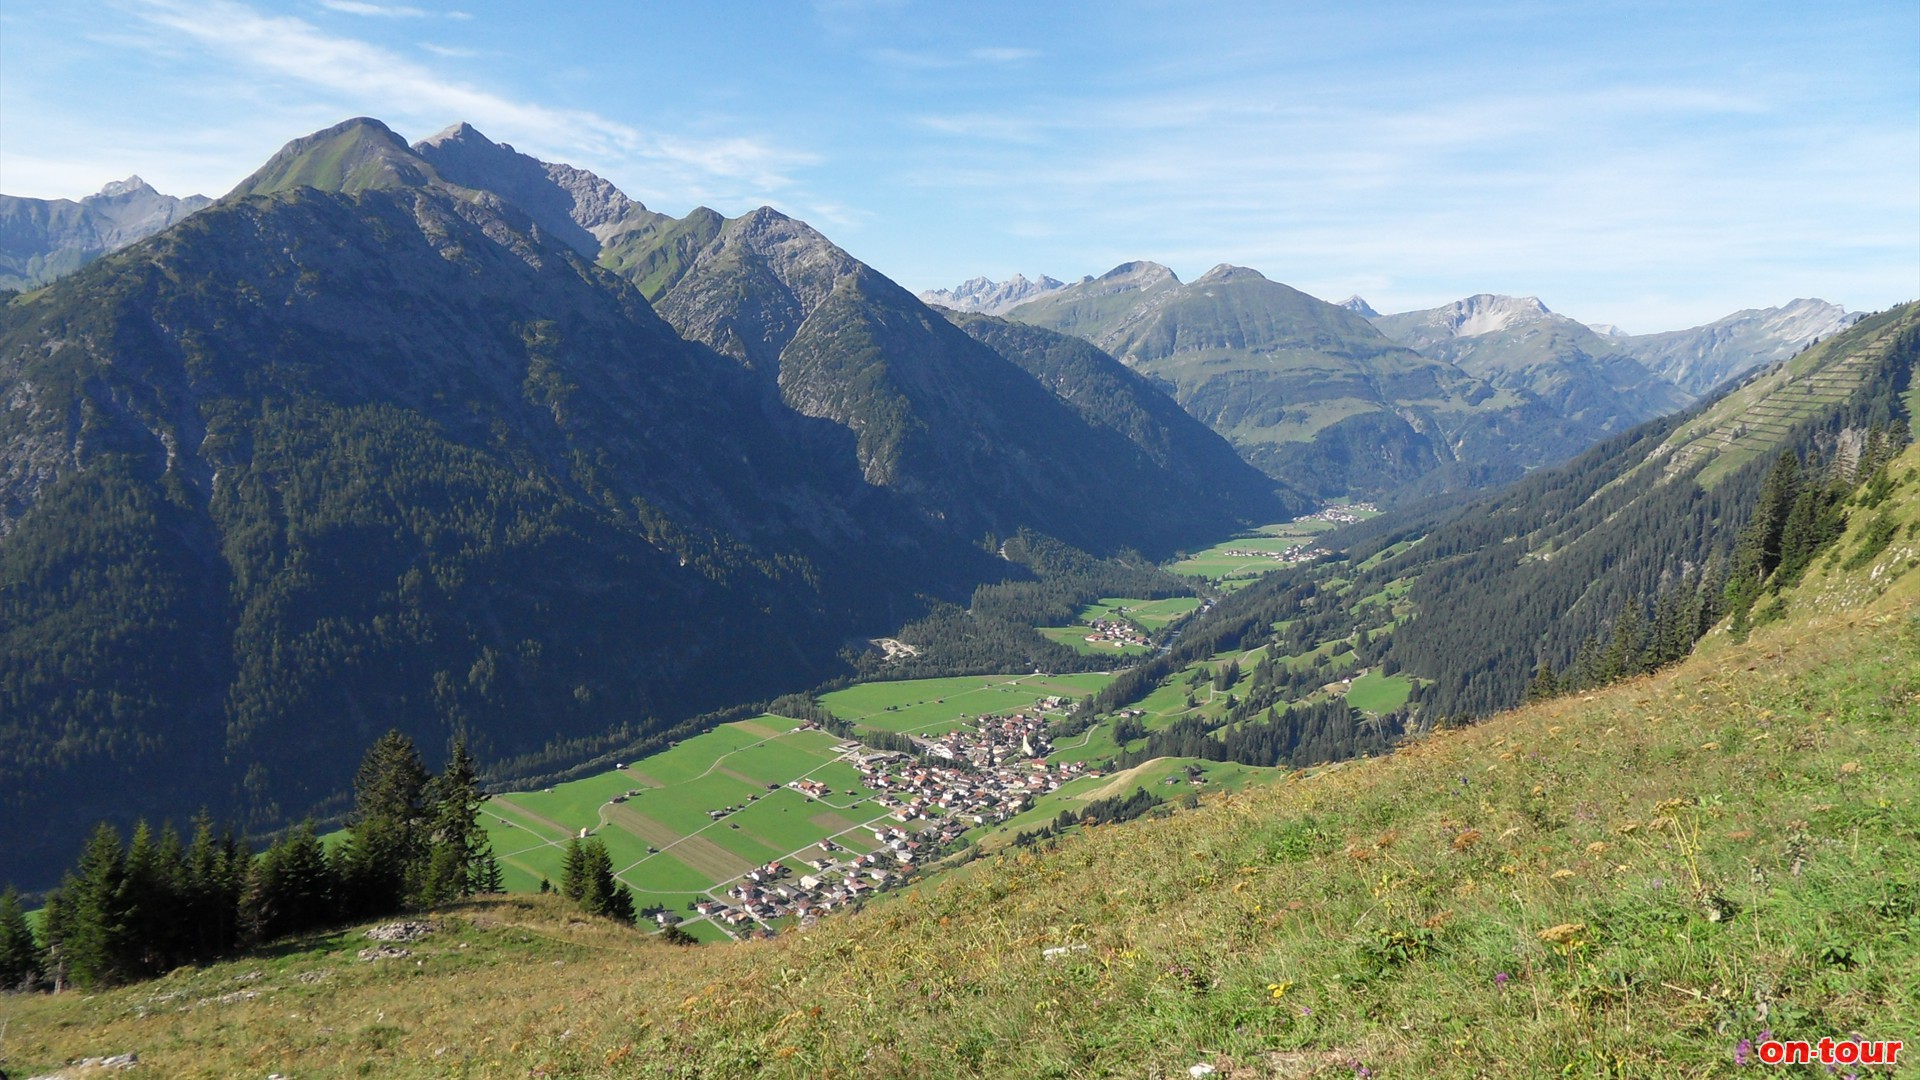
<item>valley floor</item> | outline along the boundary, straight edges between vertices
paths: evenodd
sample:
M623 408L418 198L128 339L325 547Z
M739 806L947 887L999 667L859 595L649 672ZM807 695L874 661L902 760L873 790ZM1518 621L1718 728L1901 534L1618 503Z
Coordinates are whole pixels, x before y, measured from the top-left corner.
M434 914L439 929L404 957L362 962L358 929L287 943L273 953L101 994L6 999L5 1069L33 1075L84 1057L137 1052L143 1069L162 1075L603 1076L1180 1076L1203 1062L1223 1076L1719 1076L1760 1038L1911 1038L1920 1019L1920 751L1920 626L1909 574L1866 607L1764 627L1744 646L1717 640L1681 667L1577 699L1560 699L1267 789L1204 798L1199 809L1081 832L1046 850L1005 854L800 934L723 948L677 949L534 897L485 900ZM1913 561L1912 542L1887 557Z

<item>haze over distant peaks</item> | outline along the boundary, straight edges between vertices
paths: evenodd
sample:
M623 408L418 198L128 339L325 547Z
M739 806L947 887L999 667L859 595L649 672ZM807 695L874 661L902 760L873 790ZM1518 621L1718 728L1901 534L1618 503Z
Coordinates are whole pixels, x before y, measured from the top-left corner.
M213 202L203 194L179 198L159 193L137 175L105 184L98 193L78 200L46 200L0 195L0 288L26 289L40 286L100 256L158 232Z
M1704 326L1627 338L1628 348L1648 367L1696 395L1754 368L1790 357L1817 339L1823 339L1856 323L1866 315L1817 298L1801 298L1779 307L1741 310Z
M917 295L921 301L960 311L999 315L1020 304L1065 287L1067 283L1043 274L1034 280L1017 273L1003 282L995 282L984 276L973 277L953 288L923 290Z
M1382 316L1377 313L1367 315L1387 336L1417 349L1448 338L1467 337L1496 332L1543 319L1553 314L1536 296L1518 297L1482 293L1435 308Z

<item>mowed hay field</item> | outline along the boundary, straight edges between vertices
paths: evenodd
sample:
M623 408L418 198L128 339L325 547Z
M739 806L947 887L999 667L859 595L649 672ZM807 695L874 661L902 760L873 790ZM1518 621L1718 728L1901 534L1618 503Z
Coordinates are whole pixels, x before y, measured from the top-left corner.
M608 845L618 877L633 889L642 908L658 902L681 914L694 897L724 885L761 863L777 859L882 816L850 766L840 762L833 748L843 741L825 732L797 730L798 721L766 715L718 727L615 770L538 791L510 792L490 798L480 814L512 891L535 891L541 879L560 880L566 841L586 828ZM786 782L810 776L835 785L835 796L823 804L784 787ZM717 821L708 812L730 806L743 808Z

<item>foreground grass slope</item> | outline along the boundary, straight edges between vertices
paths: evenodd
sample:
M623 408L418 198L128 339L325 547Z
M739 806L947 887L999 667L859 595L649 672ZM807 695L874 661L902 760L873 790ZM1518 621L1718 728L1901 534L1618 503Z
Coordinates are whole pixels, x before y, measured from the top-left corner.
M1386 759L1346 763L1171 815L1072 834L1051 850L994 856L865 911L768 942L680 950L578 917L542 897L492 900L438 914L441 930L400 959L358 962L358 931L289 943L278 953L98 995L3 999L5 1070L46 1071L74 1058L130 1052L161 1075L592 1076L1181 1076L1202 1061L1228 1076L1718 1076L1736 1072L1736 1045L1757 1036L1909 1039L1920 1031L1920 556L1920 454L1895 465L1894 536L1869 558L1853 559L1878 533L1866 514L1775 622L1738 645L1715 633L1693 659L1671 671L1432 736Z

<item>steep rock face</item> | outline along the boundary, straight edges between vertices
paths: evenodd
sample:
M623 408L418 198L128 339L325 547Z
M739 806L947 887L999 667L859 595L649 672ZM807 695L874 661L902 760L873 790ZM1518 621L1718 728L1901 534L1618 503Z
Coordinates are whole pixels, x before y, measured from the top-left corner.
M1084 338L1167 388L1187 411L1223 435L1265 473L1322 497L1410 497L1510 478L1527 467L1559 459L1587 444L1598 432L1560 416L1527 394L1500 390L1446 362L1429 358L1387 339L1356 311L1326 303L1242 267L1220 266L1188 285L1155 263L1131 263L1013 310L1008 317Z
M1019 305L1065 287L1065 283L1044 274L1034 281L1018 273L1004 282L995 282L983 276L972 278L951 289L932 289L921 292L918 297L922 302L959 311L999 316Z
M43 200L0 195L0 288L26 289L45 284L95 259L165 229L190 214L211 204L211 199L198 195L179 198L159 193L136 175L125 180L108 183L97 194L78 200Z
M1549 311L1537 298L1480 294L1438 308L1374 317L1371 321L1388 336L1429 356L1448 361L1497 387L1528 393L1563 416L1611 434L1685 407L1694 397L1641 365L1619 338L1606 337L1576 321Z
M1443 341L1498 332L1549 318L1553 314L1535 297L1515 297L1492 294L1478 294L1441 307L1383 316L1376 314L1365 316L1388 337L1418 351Z
M514 150L511 145L494 143L467 123L459 123L413 145L412 150L432 165L443 179L468 188L495 193L520 207L541 227L589 258L597 258L602 245L615 234L655 223L665 218L623 195L614 185L590 172L562 164L544 162Z
M963 597L995 562L860 476L844 429L795 414L758 374L677 336L630 286L497 203L435 181L425 163L325 139L313 144L355 194L302 187L231 198L0 313L0 663L0 876L40 882L95 818L175 815L200 804L268 826L342 791L366 742L392 724L434 749L459 730L496 760L627 723L633 730L821 678L847 635L888 629L923 591ZM296 154L273 176L316 175Z
M1819 299L1797 299L1782 307L1744 310L1697 328L1624 338L1624 346L1645 366L1696 395L1755 368L1790 357L1815 340L1826 338L1852 325L1864 316Z
M1335 305L1360 315L1365 318L1372 319L1380 314L1363 298L1355 294Z

